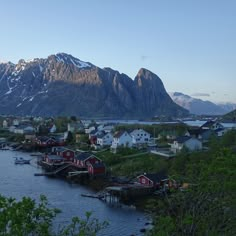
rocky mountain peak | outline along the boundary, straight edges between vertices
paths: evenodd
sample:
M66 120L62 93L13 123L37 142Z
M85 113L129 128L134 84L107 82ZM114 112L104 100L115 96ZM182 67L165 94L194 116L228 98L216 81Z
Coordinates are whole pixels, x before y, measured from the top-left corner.
M157 88L165 91L164 86L161 80L157 75L150 71L144 68L141 68L138 72L137 76L135 77L135 81L138 87L143 87L143 86L152 90Z
M49 56L48 58L49 60L52 59L57 61L57 62L69 65L74 65L76 68L81 69L88 69L94 66L91 63L82 61L80 59L76 58L69 54L63 53L57 53L57 54Z
M154 77L158 77L156 75L147 69L143 68L141 68L138 72L138 73L136 77L147 79L153 79Z
M186 110L176 105L167 94L160 78L150 71L144 68L140 69L134 80L124 74L110 68L106 68L102 69L88 62L85 62L66 53L59 53L44 59L35 59L28 61L20 60L17 65L9 67L0 64L0 112L3 114L26 115L54 116L63 115L77 115L83 117L132 118L144 118L159 115L175 115L186 114Z

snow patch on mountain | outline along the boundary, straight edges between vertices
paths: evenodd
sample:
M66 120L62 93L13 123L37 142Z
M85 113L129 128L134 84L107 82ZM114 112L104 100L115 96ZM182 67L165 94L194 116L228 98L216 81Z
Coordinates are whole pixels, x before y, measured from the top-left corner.
M58 62L64 63L67 64L72 64L78 68L80 69L88 67L88 68L91 67L91 64L80 60L76 58L73 57L73 56L63 53L59 53L55 55L56 58Z

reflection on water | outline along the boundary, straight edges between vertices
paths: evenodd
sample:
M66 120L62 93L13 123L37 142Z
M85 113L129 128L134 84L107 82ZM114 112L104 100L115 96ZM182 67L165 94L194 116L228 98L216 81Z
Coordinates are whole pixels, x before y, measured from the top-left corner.
M109 221L109 227L103 231L100 235L113 236L117 236L142 235L139 230L145 227L145 223L149 220L143 213L131 208L125 207L117 208L106 205L105 203L97 199L81 197L81 193L88 193L93 191L91 189L75 184L71 184L65 181L59 179L42 176L38 177L34 176L34 173L40 172L36 165L14 165L14 156L21 156L27 159L34 158L28 154L10 151L0 151L0 194L13 197L19 199L24 196L28 196L35 199L39 199L40 194L46 195L50 203L50 206L58 208L62 210L62 212L56 220L61 224L67 222L74 216L79 216L84 217L86 212L89 211L93 212L93 216L100 219L102 221L104 220Z

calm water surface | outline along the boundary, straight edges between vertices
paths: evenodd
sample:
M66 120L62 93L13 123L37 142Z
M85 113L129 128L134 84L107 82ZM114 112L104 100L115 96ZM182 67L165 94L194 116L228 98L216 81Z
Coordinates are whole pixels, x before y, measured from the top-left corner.
M63 212L58 216L57 221L60 224L67 222L74 216L84 217L87 211L92 211L94 217L98 218L102 221L105 220L109 221L109 225L107 229L103 230L99 235L118 236L143 235L140 231L141 228L145 228L145 223L150 221L143 213L125 206L119 207L112 207L97 199L81 197L81 193L85 193L92 192L92 190L88 188L75 184L71 184L63 180L41 176L34 176L34 173L38 173L42 171L35 164L29 165L14 165L14 156L22 157L31 159L32 157L28 154L19 152L7 151L0 151L0 194L13 197L19 199L24 196L28 196L34 199L39 199L40 194L44 194L49 199L50 206L59 208Z

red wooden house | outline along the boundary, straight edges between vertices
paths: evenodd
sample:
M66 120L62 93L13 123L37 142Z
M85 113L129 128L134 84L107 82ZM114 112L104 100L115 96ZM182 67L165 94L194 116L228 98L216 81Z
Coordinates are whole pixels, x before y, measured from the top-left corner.
M53 147L52 149L52 153L54 153L54 154L62 157L66 160L69 161L73 161L75 156L75 152L72 150L68 149L64 147Z
M100 163L90 163L88 166L88 173L91 175L104 175L106 173L106 169L104 163L102 162L98 162Z
M161 173L151 174L146 174L146 173L137 177L139 183L146 186L157 188L159 188L163 186L167 183L168 183L168 178L165 174Z
M64 159L62 157L55 155L45 155L45 162L51 165L60 165L64 163Z
M45 136L38 136L40 137L36 137L35 142L37 146L42 147L51 147L56 145L56 141L52 138Z
M89 163L90 164L100 163L102 161L99 158L92 154L87 152L82 152L84 153L81 153L75 156L74 161L75 164L80 167L88 167Z

